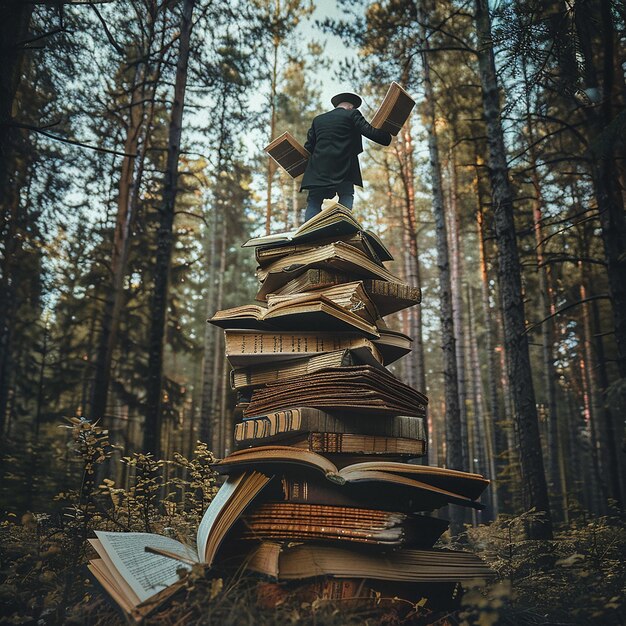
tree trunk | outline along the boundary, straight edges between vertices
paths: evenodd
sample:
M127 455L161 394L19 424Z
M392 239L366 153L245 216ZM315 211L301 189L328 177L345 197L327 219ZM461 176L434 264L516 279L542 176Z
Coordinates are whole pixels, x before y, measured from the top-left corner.
M449 254L438 141L435 125L436 120L433 89L430 77L428 42L422 25L420 36L420 43L424 50L422 57L424 92L424 124L427 130L430 162L430 170L433 199L433 209L436 231L437 262L439 278L441 306L440 314L442 335L443 365L445 406L446 454L446 466L452 469L464 470L462 448L460 414L453 316ZM456 535L462 530L463 512L452 506L451 513L451 532ZM418 5L420 23L424 24L422 3Z
M449 172L449 185L447 219L449 237L453 320L454 324L456 360L457 364L459 399L462 451L463 467L470 468L470 458L468 442L469 438L469 431L467 407L469 397L466 369L466 346L463 315L463 270L462 255L460 245L460 231L457 201L457 192L456 164L452 153L448 162Z
M278 60L279 38L275 36L273 44L273 57L271 81L270 104L270 142L274 139L276 120L276 105L277 83ZM274 160L270 157L267 158L267 182L266 211L265 229L266 234L270 234L271 230L272 198L272 187L273 177L276 170L276 166ZM279 12L279 5L277 0L277 6L276 11L277 17Z
M162 201L159 211L159 219L155 268L155 283L151 311L152 316L149 337L148 372L144 432L144 451L153 453L157 459L160 455L161 435L162 428L161 417L161 398L164 338L168 304L168 291L169 273L173 240L173 227L178 177L178 166L186 85L190 38L192 26L192 14L195 0L183 0L180 33L179 53L177 62L174 95L169 128L168 149Z
M476 222L479 258L481 291L481 305L483 314L485 330L485 350L487 354L487 393L489 412L486 420L490 425L490 430L493 434L492 438L493 444L494 468L490 480L497 480L504 470L505 461L504 456L507 449L506 430L500 409L498 394L499 377L496 352L493 339L494 329L492 311L489 295L489 281L485 245L484 221L482 195L480 189L480 180L477 166L475 179L477 204L476 215ZM502 495L504 487L498 479L496 484L499 494L494 495L494 501Z
M503 305L503 315L508 373L513 396L520 448L522 476L526 494L526 505L545 515L542 520L529 524L528 531L530 537L548 539L552 537L552 526L548 493L544 470L538 421L525 325L525 317L521 277L513 210L513 195L510 183L501 121L498 89L492 45L491 26L487 0L476 0L476 23L478 38L478 55L489 152L489 165L498 251L500 291Z
M146 69L144 63L136 63L133 80L124 152L118 189L117 212L110 267L111 283L110 288L105 290L105 295L92 390L91 405L89 414L92 419L103 419L106 413L108 392L110 384L112 360L116 344L120 315L123 307L124 287L130 242L130 231L133 220L138 195L135 190L139 187L141 181L136 179L137 165L136 156L143 134L142 154L137 156L143 160L148 132L141 132L144 128L144 95L145 75Z

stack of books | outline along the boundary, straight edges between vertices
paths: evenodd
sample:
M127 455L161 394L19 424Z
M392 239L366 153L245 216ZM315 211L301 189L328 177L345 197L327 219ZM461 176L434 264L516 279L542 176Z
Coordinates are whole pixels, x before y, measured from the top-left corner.
M244 245L255 248L260 286L256 303L216 312L210 322L224 328L226 355L232 367L231 383L238 396L232 453L213 466L227 479L208 508L198 528L195 546L150 533L97 532L91 543L99 557L91 560L89 569L129 617L139 620L173 594L181 571L201 562L209 566L230 562L263 576L258 595L260 605L270 606L288 597L363 601L391 593L415 603L422 597L445 604L462 581L491 576L491 570L473 554L433 548L449 523L429 513L450 504L481 509L478 499L489 482L484 476L408 462L427 454L427 437L423 421L429 399L396 378L386 367L411 351L411 338L387 328L384 316L421 302L420 289L404 284L383 266L392 256L377 236L361 227L350 210L335 203L293 232L254 239Z
M420 289L405 284L383 265L393 258L379 238L359 225L351 211L335 203L294 231L257 238L243 245L255 249L260 285L256 303L217 312L209 321L225 329L226 355L232 367L231 384L238 397L233 453L215 465L218 471L232 478L259 472L271 479L230 532L229 537L250 545L247 568L275 581L262 584L263 599L284 597L285 592L346 599L379 593L390 582L401 583L408 596L422 593L424 584L449 587L471 578L489 576L489 570L475 555L432 548L449 523L428 513L450 504L479 508L478 498L489 482L482 476L408 462L426 456L427 442L423 419L429 402L424 394L402 383L386 367L411 351L411 338L389 329L383 317L421 302Z

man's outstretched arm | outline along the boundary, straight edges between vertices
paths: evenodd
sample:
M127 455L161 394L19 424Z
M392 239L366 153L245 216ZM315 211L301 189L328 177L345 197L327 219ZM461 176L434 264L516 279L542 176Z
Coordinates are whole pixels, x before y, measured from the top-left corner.
M367 122L358 109L354 109L352 112L352 118L356 127L362 135L371 140L382 145L386 146L390 145L392 137L390 133L381 129L377 129Z

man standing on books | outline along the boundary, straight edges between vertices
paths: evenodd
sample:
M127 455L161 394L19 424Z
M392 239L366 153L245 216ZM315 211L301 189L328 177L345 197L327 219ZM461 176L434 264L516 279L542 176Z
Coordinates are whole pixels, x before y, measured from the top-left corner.
M335 109L315 117L308 132L305 147L311 155L302 180L301 190L309 190L305 219L308 220L320 212L323 200L338 194L339 203L351 209L353 205L354 195L354 185L363 186L358 156L363 151L362 136L387 147L391 142L391 136L389 132L374 128L364 118L358 109L362 102L358 95L351 93L339 93L330 100Z

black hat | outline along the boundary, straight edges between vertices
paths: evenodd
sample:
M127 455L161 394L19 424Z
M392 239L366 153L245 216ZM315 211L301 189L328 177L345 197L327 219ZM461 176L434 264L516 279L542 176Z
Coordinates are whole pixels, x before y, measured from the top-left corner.
M359 108L362 103L362 99L356 94L348 92L338 94L331 98L331 104L336 107L343 102L347 102L353 104L355 108Z

